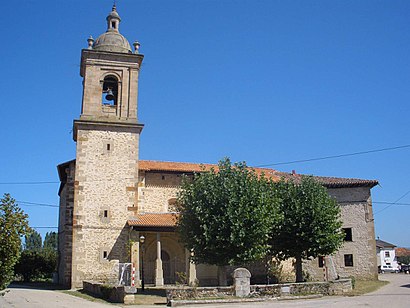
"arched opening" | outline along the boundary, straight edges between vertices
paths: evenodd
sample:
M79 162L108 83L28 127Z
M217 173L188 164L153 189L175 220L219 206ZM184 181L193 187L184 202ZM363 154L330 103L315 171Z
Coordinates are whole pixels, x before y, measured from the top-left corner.
M118 80L115 76L109 75L104 78L102 90L102 104L105 105L110 105L114 106L117 105L118 99Z

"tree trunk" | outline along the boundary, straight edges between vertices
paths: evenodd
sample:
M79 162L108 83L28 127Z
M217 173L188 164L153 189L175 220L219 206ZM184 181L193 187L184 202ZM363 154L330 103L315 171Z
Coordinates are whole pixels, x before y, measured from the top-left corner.
M301 255L297 255L295 259L295 268L296 278L296 282L303 282L303 277L302 264L302 260Z
M218 276L218 280L219 286L227 286L226 266L218 266L218 272L217 270Z

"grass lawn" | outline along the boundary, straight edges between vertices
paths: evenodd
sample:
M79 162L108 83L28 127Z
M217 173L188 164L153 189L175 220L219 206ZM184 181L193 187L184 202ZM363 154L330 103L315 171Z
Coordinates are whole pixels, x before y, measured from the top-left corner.
M106 303L108 302L100 298L94 297L90 295L89 295L82 290L64 290L60 292L74 296L79 297L86 300L94 302Z
M385 285L389 283L389 282L380 280L370 281L356 280L355 283L355 287L352 291L347 294L349 296L357 296L361 295L375 291Z
M137 293L135 296L135 305L166 305L166 297L156 295L146 294ZM108 303L114 305L125 305L123 304L119 304L111 303L103 299L91 296L86 293L82 290L72 291L74 290L64 290L63 293L82 298L93 302Z

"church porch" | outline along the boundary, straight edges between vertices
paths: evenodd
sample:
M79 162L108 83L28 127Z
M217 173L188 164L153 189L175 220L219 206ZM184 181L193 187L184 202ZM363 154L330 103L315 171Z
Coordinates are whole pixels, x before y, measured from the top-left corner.
M194 263L189 262L190 252L184 248L175 232L176 214L170 213L146 213L144 214L137 214L135 218L128 220L128 225L130 229L131 261L136 270L135 273L135 280L138 286L146 285L158 287L171 284L182 283L192 284L196 282L196 267Z

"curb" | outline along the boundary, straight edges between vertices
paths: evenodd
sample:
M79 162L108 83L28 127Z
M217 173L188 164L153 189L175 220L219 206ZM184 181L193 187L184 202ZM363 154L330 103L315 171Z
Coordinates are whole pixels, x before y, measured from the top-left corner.
M291 300L310 299L320 298L324 296L321 294L314 294L316 295L296 296L272 297L251 298L235 299L226 299L204 300L171 300L168 304L168 306L173 307L183 306L188 305L192 305L197 304L195 305L204 304L202 305L211 304L220 304L241 303L254 302L277 301L287 301Z

